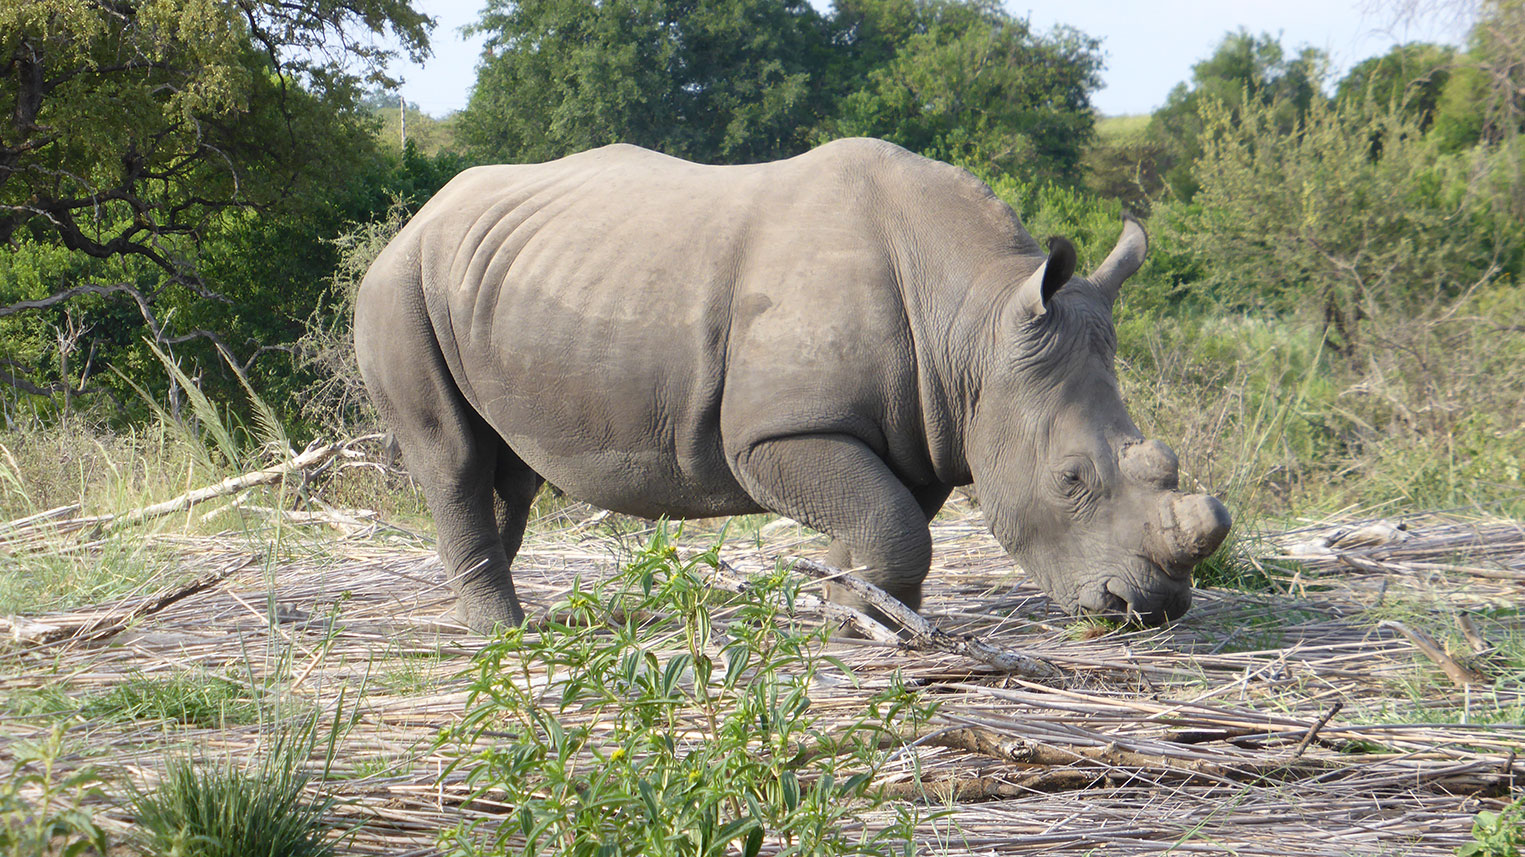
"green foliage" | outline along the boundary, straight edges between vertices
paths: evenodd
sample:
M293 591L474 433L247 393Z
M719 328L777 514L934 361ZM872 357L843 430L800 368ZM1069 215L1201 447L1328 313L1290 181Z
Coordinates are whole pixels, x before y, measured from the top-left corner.
M296 353L314 380L301 396L301 414L308 424L339 433L349 429L372 430L378 422L361 376L355 354L352 322L356 297L360 284L371 265L412 214L411 206L397 198L383 216L352 227L332 241L339 255L323 301L308 319L306 331L296 343Z
M108 853L107 836L93 818L88 804L103 800L102 781L91 766L79 766L65 772L59 769L58 762L64 751L64 729L56 726L41 742L17 742L11 745L14 755L13 768L0 784L0 852L11 857L78 857L82 855L104 855Z
M1162 172L1169 160L1169 148L1164 141L1149 133L1150 115L1110 117L1098 121L1096 139L1081 153L1085 190L1102 199L1119 201L1138 216L1148 215L1153 203L1152 198L1164 184Z
M1517 270L1525 229L1509 215L1490 180L1507 169L1488 157L1437 157L1414 123L1400 114L1372 111L1365 105L1316 105L1294 130L1282 127L1280 105L1245 102L1235 109L1210 105L1204 109L1204 153L1195 173L1203 187L1191 206L1172 206L1164 222L1184 247L1204 261L1203 283L1218 301L1236 308L1321 316L1330 324L1331 346L1342 353L1359 346L1361 320L1418 313L1459 296L1503 269Z
M1153 115L1148 133L1164 153L1147 171L1162 177L1171 194L1178 200L1191 200L1197 191L1196 162L1202 153L1203 111L1217 105L1226 105L1232 110L1245 103L1272 107L1271 121L1279 128L1288 129L1313 105L1323 100L1320 89L1328 59L1319 51L1306 47L1294 58L1289 59L1278 38L1265 34L1256 37L1243 29L1226 35L1213 54L1193 66L1191 86L1182 83L1172 90L1164 106Z
M262 708L246 683L218 675L186 671L166 677L134 676L103 691L80 695L59 684L44 684L31 691L13 693L3 700L3 707L8 713L21 717L56 717L64 715L86 721L166 721L206 728L222 728L259 722Z
M1411 43L1393 47L1387 54L1366 59L1352 67L1337 85L1335 99L1342 106L1367 102L1400 114L1423 132L1433 124L1443 94L1451 77L1456 51L1449 46L1420 43Z
M742 163L793 155L816 143L846 135L878 136L931 156L1070 183L1079 180L1079 152L1091 132L1090 94L1099 84L1099 43L1069 29L1041 38L992 0L856 0L839 5L828 19L800 0L708 0L699 4L660 0L613 4L580 0L490 3L476 28L489 34L488 49L471 102L460 118L460 134L478 158L537 162L611 142L628 142L708 163Z
M136 845L144 854L192 857L243 857L256 854L274 857L326 857L336 852L327 817L336 800L308 788L315 777L305 769L310 755L323 742L317 714L276 730L259 762L247 767L228 761L198 763L186 758L171 759L155 792L132 791L131 804L136 821ZM337 710L326 739L326 755L316 778L327 777L343 722Z
M820 97L818 58L829 44L823 18L805 0L733 0L693 3L664 0L600 3L589 0L489 0L475 31L488 34L487 50L470 103L459 119L461 137L479 158L506 161L540 161L613 142L628 142L699 160L729 162L767 160L801 150Z
M1457 67L1443 91L1434 130L1438 144L1454 152L1478 144L1517 143L1525 124L1525 3L1520 0L1484 0L1476 5L1477 16L1469 30L1467 50L1457 59ZM1525 212L1524 203L1515 211ZM1516 180L1516 190L1524 194Z
M423 112L414 104L404 105L400 96L393 94L373 94L362 101L363 106L377 121L376 136L383 150L400 157L411 145L416 156L436 157L455 153L460 149L456 132L459 113L451 113L439 119Z
M899 808L899 821L880 833L845 833L840 822L879 805L873 781L888 752L880 748L897 724L929 717L929 705L897 685L875 697L856 723L824 733L811 706L809 690L827 658L816 651L825 634L797 631L784 612L796 585L784 571L754 582L742 595L726 594L702 578L717 561L714 550L683 561L661 528L618 578L606 583L574 588L535 632L515 627L482 649L472 671L465 717L440 739L462 750L458 763L478 796L515 807L503 825L478 829L469 824L445 837L450 853L715 855L758 852L767 839L784 854L886 854L904 851L916 819L911 809ZM682 651L663 662L652 651L655 642L682 640Z
M106 692L88 697L79 705L78 715L84 719L163 720L207 728L217 728L258 722L261 708L246 684L225 677L192 673L160 678L143 676L129 679L113 686Z
M1017 212L1028 232L1041 240L1056 235L1066 237L1074 243L1077 251L1077 268L1082 274L1096 268L1114 247L1121 233L1123 207L1115 200L1102 199L1071 187L1046 181L1025 180L1009 174L981 174L998 197Z
M1020 175L1027 181L1078 184L1081 149L1092 135L1093 115L1088 96L1100 85L1100 42L1068 28L1043 38L992 0L929 0L859 0L841 7L842 24L850 21L861 77L817 135L821 140L850 135L879 137L934 158Z
M1488 811L1479 812L1475 818L1472 833L1473 841L1463 845L1457 852L1458 857L1520 857L1525 851L1525 797L1514 801L1498 812Z
M218 351L233 351L245 373L269 369L261 386L283 400L295 390L279 387L292 373L269 356L294 339L333 258L321 238L336 233L344 219L364 219L388 197L368 187L392 169L374 148L366 114L357 108L360 80L376 76L391 53L356 41L357 32L394 36L411 53L425 50L427 21L401 0L370 0L348 5L156 1L122 5L43 0L0 10L0 50L21 59L0 69L0 106L8 118L0 130L0 236L21 250L0 257L0 380L21 393L49 398L39 406L70 408L70 397L89 398L95 414L126 422L146 416L108 366L145 385L159 375L142 339L178 346L206 373L206 387L237 386L237 374L225 371ZM340 42L350 49L336 53L315 46Z

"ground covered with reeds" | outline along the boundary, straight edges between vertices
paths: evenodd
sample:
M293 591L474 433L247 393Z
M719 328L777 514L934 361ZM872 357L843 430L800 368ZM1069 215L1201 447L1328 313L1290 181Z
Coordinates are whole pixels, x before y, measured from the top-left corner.
M758 518L663 529L568 502L545 503L516 565L516 584L538 626L490 645L455 624L443 573L427 536L351 509L294 517L248 500L209 517L201 506L124 530L79 526L73 509L15 523L0 533L0 560L8 577L66 564L82 580L91 564L138 570L130 591L35 598L39 608L8 618L0 662L0 810L10 842L23 844L26 825L52 824L35 854L78 840L119 853L144 840L145 804L189 772L269 772L272 757L301 775L280 783L325 821L318 846L356 854L494 853L540 839L541 853L572 852L591 838L652 829L640 812L715 826L706 842L645 853L777 853L818 839L844 853L914 841L915 853L1226 854L1505 854L1521 828L1509 807L1525 777L1525 525L1473 516L1433 514L1312 523L1282 532L1244 534L1206 572L1190 614L1164 629L1120 627L1063 616L1024 578L990 537L972 500L958 496L934 523L935 557L924 613L939 629L1047 660L1058 678L1028 678L955 655L810 634L823 620L779 561L824 555L825 540L788 522ZM771 592L764 601L665 594L680 571L715 591ZM684 779L671 772L726 741L738 743ZM739 715L765 677L774 713ZM610 658L607 675L582 676L576 655ZM778 715L786 690L808 699ZM647 664L657 696L639 696Z

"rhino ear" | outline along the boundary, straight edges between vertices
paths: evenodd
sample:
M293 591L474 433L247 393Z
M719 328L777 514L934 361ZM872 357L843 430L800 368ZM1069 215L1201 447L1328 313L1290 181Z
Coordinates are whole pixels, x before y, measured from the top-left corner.
M1109 304L1114 303L1122 282L1137 271L1144 262L1148 246L1147 236L1140 222L1126 211L1123 215L1123 229L1117 245L1090 278L1107 299Z
M1055 236L1048 239L1049 253L1047 258L1020 288L1018 294L1020 305L1032 316L1043 315L1055 293L1072 278L1076 264L1076 254L1073 246L1066 238Z

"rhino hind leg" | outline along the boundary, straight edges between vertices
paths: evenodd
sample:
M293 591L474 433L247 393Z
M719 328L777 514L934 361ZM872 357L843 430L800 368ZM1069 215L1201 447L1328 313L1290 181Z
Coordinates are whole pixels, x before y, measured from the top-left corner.
M738 462L738 477L757 502L773 511L791 517L834 538L830 560L844 568L861 568L863 577L913 609L920 608L922 583L930 566L931 544L928 521L946 498L949 490L938 486L916 492L904 485L878 456L861 441L846 435L804 435L772 439L752 447ZM899 625L839 587L828 587L829 598L862 610L892 628Z
M505 555L510 565L520 549L534 499L545 479L526 465L504 444L499 451L497 465L494 476L494 516ZM511 591L513 585L510 577L507 584Z
M403 443L404 460L409 471L422 488L436 527L438 549L451 591L456 595L456 619L475 631L489 634L496 626L523 624L524 613L515 591L509 567L521 541L528 512L541 479L522 465L496 434L473 412L454 431L437 431L431 444Z
M450 588L456 596L456 617L473 630L486 633L499 624L522 624L524 617L509 570L540 477L526 467L467 401L450 375L418 296L407 280L376 279L375 267L362 290L356 316L357 355L365 382L383 419L399 442L406 468L422 489L436 527L438 549Z

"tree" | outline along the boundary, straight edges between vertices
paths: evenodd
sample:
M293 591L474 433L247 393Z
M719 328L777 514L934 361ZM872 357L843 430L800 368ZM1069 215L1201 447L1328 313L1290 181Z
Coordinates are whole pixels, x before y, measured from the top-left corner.
M1153 115L1148 133L1158 141L1167 153L1166 162L1158 167L1166 185L1177 198L1190 200L1199 187L1192 170L1202 151L1200 139L1203 129L1202 110L1210 103L1234 106L1246 103L1277 106L1274 121L1282 129L1290 128L1322 97L1321 86L1327 67L1327 56L1314 48L1305 48L1289 60L1278 38L1265 33L1255 37L1243 29L1226 35L1212 55L1193 66L1192 84L1180 83L1170 93L1164 106Z
M1032 180L1074 184L1079 181L1081 152L1093 133L1094 115L1089 96L1100 86L1101 59L1098 41L1063 27L1047 37L1034 35L1025 21L1011 17L996 0L853 0L842 4L838 20L847 34L846 43L859 65L860 76L833 118L824 123L820 137L859 135L880 137L937 158L976 165L998 172L1017 172Z
M1352 67L1337 85L1335 97L1342 105L1367 99L1381 106L1392 106L1413 120L1421 131L1427 130L1433 122L1455 60L1455 51L1452 47L1425 43L1412 43L1396 46L1383 55L1366 59Z
M1067 29L1042 38L992 0L842 0L828 19L802 0L491 0L477 28L490 35L477 83L460 123L460 134L480 159L537 162L615 141L632 143L704 162L737 163L784 157L834 137L863 134L882 137L928 155L1065 182L1078 181L1080 152L1093 127L1090 95L1099 85L1099 43Z
M478 158L505 161L540 161L613 142L628 142L696 160L733 163L766 160L799 152L805 145L805 134L819 111L823 84L819 72L830 37L824 19L804 0L490 0L475 30L489 35L470 103L460 118L459 134Z
M1453 151L1483 141L1494 143L1515 139L1525 127L1525 0L1369 0L1368 11L1387 14L1395 28L1431 20L1453 26L1460 22L1467 26L1467 50L1456 56L1455 67L1441 94L1436 123L1442 145Z
M1461 296L1504 275L1518 275L1525 246L1525 227L1509 213L1494 170L1468 154L1438 157L1412 118L1394 106L1368 102L1315 104L1293 129L1282 129L1279 106L1246 99L1235 109L1216 103L1204 107L1204 152L1196 173L1202 187L1190 205L1177 202L1167 208L1165 236L1190 250L1206 275L1194 288L1237 310L1268 310L1279 315L1321 318L1332 351L1362 358L1396 329L1441 315Z
M371 139L357 105L362 81L380 81L389 52L367 44L372 36L391 36L415 57L426 51L430 21L401 0L302 0L32 0L0 6L0 233L16 265L65 250L70 264L52 267L56 275L0 277L0 317L18 337L79 308L68 324L103 348L145 335L165 345L197 336L241 353L258 352L258 343L232 342L198 322L249 298L206 276L201 261L217 242L258 222L277 224L319 200L363 166ZM36 361L13 360L0 377L18 388L46 392L77 383L67 377L39 385L20 376L48 372Z

